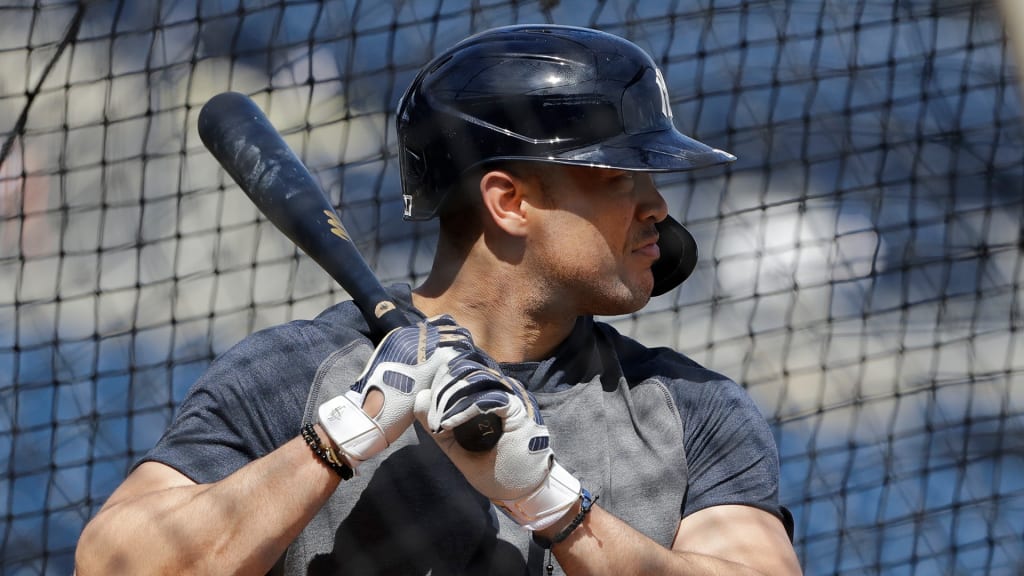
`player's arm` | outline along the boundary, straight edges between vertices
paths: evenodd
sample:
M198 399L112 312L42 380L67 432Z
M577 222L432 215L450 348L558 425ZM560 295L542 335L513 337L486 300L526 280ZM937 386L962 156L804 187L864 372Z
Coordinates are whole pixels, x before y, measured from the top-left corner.
M567 574L601 575L658 574L698 575L711 574L787 576L801 574L800 567L782 522L769 513L754 507L733 505L709 507L686 517L680 524L672 549L667 549L595 505L579 527L563 541L553 545L552 551ZM538 534L550 540L564 521Z
M115 491L82 533L76 551L76 573L80 576L99 574L188 574L266 573L326 501L340 481L340 477L314 455L300 436L269 454L248 464L222 480L211 484L196 484L172 468L156 462L146 462L137 467Z
M431 388L417 396L415 411L418 420L474 488L522 526L553 545L552 549L567 574L667 574L690 575L746 574L781 575L801 574L783 522L766 511L747 506L709 506L682 519L672 549L662 546L594 504L582 517L584 486L557 462L549 445L548 432L531 397L519 382L492 369L488 357L477 349L453 359ZM482 412L502 418L504 433L492 452L484 454L464 451L453 439L453 429ZM581 522L563 539L564 530L581 517Z
M245 465L218 482L198 485L171 467L147 461L133 471L82 533L76 555L78 575L119 573L134 574L265 574L333 493L342 477L313 452L304 437L296 437L268 454ZM380 343L351 390L321 404L316 430L322 446L353 468L387 448L412 422L415 394L429 386L433 375L457 350L468 347L468 332L443 319L428 328L412 327L394 331ZM317 378L334 380L346 378L346 367L331 360L343 358L334 354L321 365ZM229 429L238 423L222 422Z

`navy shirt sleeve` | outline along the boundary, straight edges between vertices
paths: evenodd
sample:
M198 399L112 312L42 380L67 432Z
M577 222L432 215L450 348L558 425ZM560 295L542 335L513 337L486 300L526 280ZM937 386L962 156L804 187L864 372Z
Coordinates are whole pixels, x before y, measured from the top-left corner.
M749 505L766 511L781 519L791 539L793 535L793 521L791 513L779 503L779 458L776 444L768 423L746 391L732 380L700 365L679 353L666 348L646 349L632 343L621 348L623 355L634 360L634 378L655 376L667 386L679 411L683 432L688 484L681 515L685 517L705 508L721 505Z
M719 505L748 505L764 510L779 517L792 541L794 528L793 515L779 503L779 459L777 447L768 423L746 391L735 382L685 359L687 377L673 382L670 387L681 416L689 482L682 512L682 518L706 508Z
M169 465L199 484L218 481L248 463L266 454L296 435L301 424L302 412L312 375L304 362L296 362L295 356L308 354L294 338L302 330L294 325L287 325L251 335L216 359L190 390L183 402L174 421L153 449L146 454L142 461L156 461Z
M298 435L310 387L320 362L332 352L357 338L365 338L366 328L354 306L345 303L329 309L312 321L295 321L263 330L246 338L216 359L190 389L171 425L158 442L139 462L154 461L167 464L199 484L218 481L250 462L267 454Z
M777 448L767 423L745 391L731 380L710 380L702 383L688 383L677 387L674 396L684 417L684 441L690 480L683 512L684 516L712 506L728 504L742 504L756 506L779 516L778 493L779 471Z

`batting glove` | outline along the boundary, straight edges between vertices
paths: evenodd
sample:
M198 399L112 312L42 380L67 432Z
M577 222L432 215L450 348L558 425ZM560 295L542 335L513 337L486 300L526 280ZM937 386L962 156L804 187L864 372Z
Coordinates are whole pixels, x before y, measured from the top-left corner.
M471 350L450 361L447 374L441 374L430 389L418 393L415 405L416 417L473 487L520 525L531 530L540 530L551 525L564 515L581 496L580 481L556 462L549 444L549 434L534 399L520 382L500 373L491 359L478 350ZM455 428L481 414L496 414L502 421L504 433L493 449L486 452L473 452L463 449L454 439Z
M383 450L402 434L414 419L413 409L417 393L429 389L436 376L455 356L474 348L469 332L455 323L450 316L440 316L418 324L393 330L380 343L361 374L348 392L324 402L318 409L319 422L353 469ZM384 401L379 413L373 419L361 408L370 390L379 390L383 395Z

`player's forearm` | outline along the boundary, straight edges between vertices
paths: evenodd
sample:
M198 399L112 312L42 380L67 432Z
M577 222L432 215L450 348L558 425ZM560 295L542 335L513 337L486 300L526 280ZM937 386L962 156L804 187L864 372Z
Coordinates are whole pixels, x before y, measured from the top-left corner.
M145 574L265 574L326 501L340 481L331 470L315 459L301 438L296 438L265 457L249 464L218 483L167 488L116 503L98 513L82 533L76 553L76 571L79 576L116 573Z
M727 574L739 576L758 576L792 574L788 569L775 570L768 567L757 569L722 558L698 553L674 551L662 546L595 505L586 518L585 522L564 541L553 546L552 551L567 575L619 575L644 574L685 575L714 575Z

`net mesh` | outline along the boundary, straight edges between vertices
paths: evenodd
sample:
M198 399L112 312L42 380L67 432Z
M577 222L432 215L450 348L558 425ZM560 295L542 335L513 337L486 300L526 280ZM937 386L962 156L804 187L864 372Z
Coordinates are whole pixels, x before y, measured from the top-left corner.
M12 574L68 574L79 532L139 456L155 443L191 384L213 357L256 329L317 313L346 294L262 218L203 148L195 131L197 111L212 95L229 89L252 94L340 208L345 224L384 282L418 282L429 268L435 225L402 223L392 115L402 90L427 58L476 30L528 21L586 25L628 37L647 49L663 68L679 129L740 158L729 167L658 177L672 213L698 238L702 260L690 281L631 316L607 320L648 345L669 345L744 384L772 424L782 458L781 499L796 515L796 550L808 574L1018 574L1024 571L1024 351L1022 319L1024 176L1020 97L998 7L990 2L961 0L676 0L672 1L198 0L115 1L9 0L0 4L0 490L0 571Z

